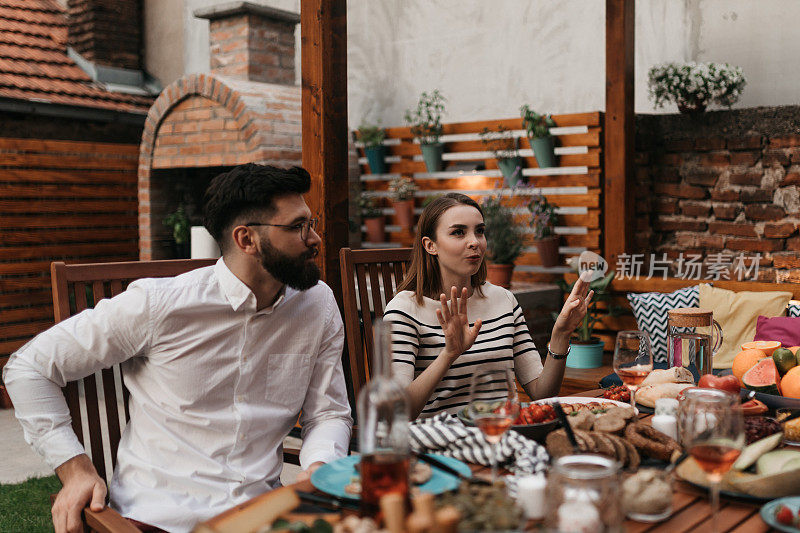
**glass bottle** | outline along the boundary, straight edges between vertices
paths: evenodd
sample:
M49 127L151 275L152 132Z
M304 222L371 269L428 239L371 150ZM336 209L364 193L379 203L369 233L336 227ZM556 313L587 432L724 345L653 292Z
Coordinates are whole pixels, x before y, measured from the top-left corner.
M361 456L360 469L362 491L361 496L362 514L376 516L380 498L385 494L398 493L408 502L409 491L409 402L404 388L391 378L391 341L389 325L378 319L373 324L373 359L370 371L370 381L362 388L357 401L358 439Z

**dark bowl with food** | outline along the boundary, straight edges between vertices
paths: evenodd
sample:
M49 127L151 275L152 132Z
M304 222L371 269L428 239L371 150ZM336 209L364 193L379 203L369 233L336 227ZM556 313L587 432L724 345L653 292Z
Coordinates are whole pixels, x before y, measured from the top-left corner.
M538 442L544 443L547 436L550 432L560 427L560 422L557 418L537 423L525 424L514 424L510 428L525 437ZM467 407L457 412L457 416L466 426L473 426L475 425L469 413L469 411ZM521 410L528 409L531 404L527 403L521 403Z

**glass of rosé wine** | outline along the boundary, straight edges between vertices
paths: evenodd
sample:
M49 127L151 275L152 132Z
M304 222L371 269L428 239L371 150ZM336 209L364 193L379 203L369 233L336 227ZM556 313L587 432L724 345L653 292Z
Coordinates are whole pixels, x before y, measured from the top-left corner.
M647 332L635 330L628 330L617 333L613 363L613 368L624 384L630 391L630 405L635 409L635 392L642 382L653 369L652 351L650 338Z
M685 390L678 411L678 434L683 447L706 473L710 483L712 518L712 532L718 532L719 490L720 482L738 458L745 443L744 421L739 396L720 389L693 388Z
M480 371L473 375L470 386L470 394L469 413L476 426L481 430L486 439L492 446L492 452L490 456L492 472L492 483L497 480L497 446L504 435L518 417L520 408L514 373L511 368Z

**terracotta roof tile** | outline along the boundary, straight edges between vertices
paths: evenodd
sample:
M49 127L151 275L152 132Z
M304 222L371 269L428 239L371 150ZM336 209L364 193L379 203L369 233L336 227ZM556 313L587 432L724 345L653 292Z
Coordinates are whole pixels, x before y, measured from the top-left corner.
M66 15L62 8L52 0L0 0L0 97L41 102L46 102L143 113L148 110L153 101L152 97L141 96L109 91L100 84L95 82L69 58L66 52Z

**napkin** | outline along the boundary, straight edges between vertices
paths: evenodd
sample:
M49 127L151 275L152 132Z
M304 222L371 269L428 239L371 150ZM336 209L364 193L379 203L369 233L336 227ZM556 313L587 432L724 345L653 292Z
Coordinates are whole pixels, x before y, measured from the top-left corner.
M543 446L513 431L506 432L498 446L494 446L486 440L479 428L466 426L455 416L445 413L441 413L433 417L418 420L410 424L411 448L415 453L437 453L470 463L491 466L491 455L495 453L498 466L507 469L516 475L526 475L545 472L549 458L547 451Z

